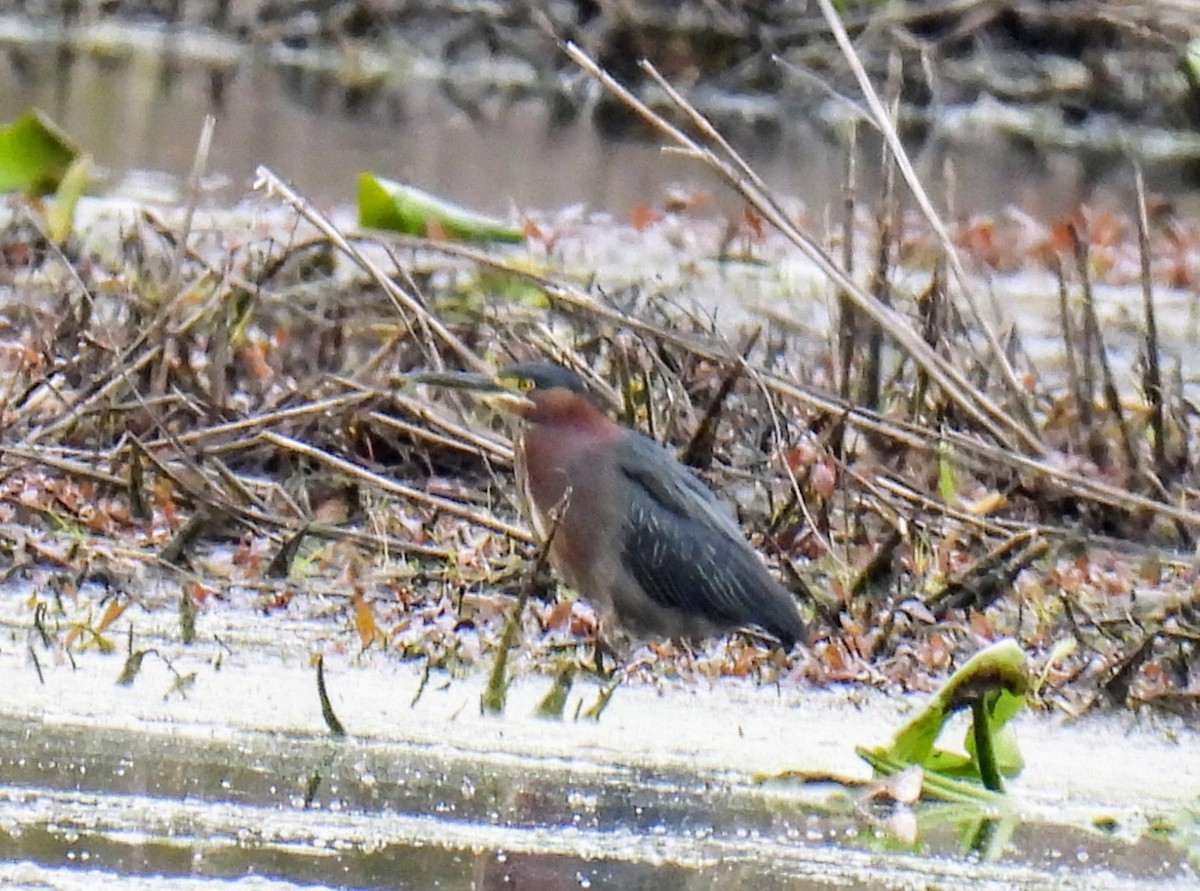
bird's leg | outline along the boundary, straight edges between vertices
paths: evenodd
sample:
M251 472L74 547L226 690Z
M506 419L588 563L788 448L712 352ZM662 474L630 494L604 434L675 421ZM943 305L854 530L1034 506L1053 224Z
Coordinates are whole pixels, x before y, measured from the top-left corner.
M618 653L611 643L597 631L590 642L590 662L580 662L580 668L594 675L603 680L607 680L611 678L621 663ZM612 666L606 665L606 661Z
M681 661L689 673L695 673L695 651L691 640L681 637L676 638L672 638L671 642L677 652L681 657Z

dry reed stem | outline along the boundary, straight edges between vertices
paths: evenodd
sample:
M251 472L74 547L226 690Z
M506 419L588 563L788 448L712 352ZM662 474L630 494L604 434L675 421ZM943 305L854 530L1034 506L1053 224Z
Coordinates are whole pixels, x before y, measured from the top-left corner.
M1088 258L1088 249L1076 227L1072 225L1069 230L1084 299L1085 329L1089 334L1084 343L1092 351L1100 367L1105 403L1116 421L1127 467L1134 478L1138 475L1140 464L1115 384L1096 309ZM1102 463L1096 453L1097 464Z
M488 365L455 335L412 294L402 288L343 236L341 232L318 210L265 166L259 166L256 171L255 188L271 195L280 197L300 215L323 234L335 246L367 273L393 302L402 318L415 320L420 328L434 337L450 350L467 368L479 372L487 372ZM426 354L433 366L440 370L444 367L440 352L431 342L426 342Z
M1011 449L991 445L971 436L930 429L911 422L898 421L831 394L805 386L758 367L754 371L769 390L787 400L824 414L841 418L863 432L882 436L898 444L936 456L939 441L949 437L955 446L948 458L952 463L970 468L1003 466L1047 480L1063 492L1126 510L1145 510L1200 528L1200 512L1140 496ZM729 349L724 345L655 324L604 305L575 286L551 278L468 246L408 237L399 240L412 246L465 259L538 285L553 302L685 350L698 357L717 362L729 361Z
M830 0L818 0L818 4L844 57L854 75L871 112L871 120L884 136L903 177L926 220L940 241L944 255L948 260L961 294L990 347L992 360L999 365L1011 398L1018 409L1024 428L1024 446L1035 453L1043 451L1036 438L1036 425L1025 393L992 326L979 310L959 253L945 225L920 181L892 120L877 93ZM995 415L997 420L1009 421L1006 414Z
M176 236L176 249L174 254L165 292L168 296L168 300L178 293L182 275L183 262L187 252L187 242L193 226L196 211L199 201L202 181L210 153L216 122L215 115L207 114L204 119L191 170L186 184L183 222Z
M1160 348L1154 301L1149 234L1149 227L1144 180L1141 166L1134 163L1134 176L1137 207L1135 217L1137 225L1141 283L1143 296L1145 333L1144 350L1146 363L1143 378L1143 389L1150 408L1150 428L1153 441L1154 471L1161 483L1165 485L1168 481L1168 468L1165 447L1164 403L1160 359Z
M646 61L641 67L704 134L726 149L730 160L724 160L695 141L635 97L574 44L567 41L563 48L575 61L647 121L673 140L684 153L708 165L823 272L835 287L845 292L858 308L884 329L900 347L922 366L956 404L981 427L1002 443L1018 442L1027 450L1040 454L1042 447L1033 436L968 381L960 371L927 346L901 315L884 305L854 282L817 241L795 225L761 180L738 154L732 150L711 124Z
M527 543L534 543L534 537L527 529L504 522L491 515L471 508L459 502L419 490L378 474L308 443L270 431L264 431L259 435L262 440L278 448L310 458L347 476L361 480L379 489L405 498L415 503L432 507L480 526L498 531L511 538Z

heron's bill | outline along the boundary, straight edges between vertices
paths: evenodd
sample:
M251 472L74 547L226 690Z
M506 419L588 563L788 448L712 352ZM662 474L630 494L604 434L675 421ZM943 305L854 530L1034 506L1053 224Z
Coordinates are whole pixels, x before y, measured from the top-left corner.
M423 384L444 388L485 392L506 389L494 375L463 371L423 371L421 372L412 372L397 376L392 379L393 385Z
M516 388L511 380L492 375L461 371L449 371L445 372L430 371L409 373L396 378L399 384L423 384L451 389L472 391L478 394L480 401L492 409L507 413L522 414L533 406L533 402Z
M534 406L534 401L519 392L508 390L502 390L497 392L489 392L480 396L480 401L494 410L511 414L523 414Z

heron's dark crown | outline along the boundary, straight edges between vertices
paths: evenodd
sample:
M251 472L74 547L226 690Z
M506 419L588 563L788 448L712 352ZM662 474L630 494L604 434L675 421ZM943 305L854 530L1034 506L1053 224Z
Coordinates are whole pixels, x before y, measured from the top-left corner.
M545 390L561 388L586 397L591 400L592 396L582 379L576 374L568 369L558 365L546 362L539 363L522 363L512 364L501 368L497 374L497 379L504 383L514 382L518 384L518 388L524 390Z

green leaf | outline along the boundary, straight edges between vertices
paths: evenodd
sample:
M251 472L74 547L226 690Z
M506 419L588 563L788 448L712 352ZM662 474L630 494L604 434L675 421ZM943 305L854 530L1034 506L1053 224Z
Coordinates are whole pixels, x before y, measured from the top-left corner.
M569 662L558 669L551 687L537 707L536 712L537 717L556 720L562 720L567 699L575 676L576 668L573 662Z
M932 770L925 770L922 780L922 798L951 802L995 805L1003 802L1003 796L985 789L977 783L944 775ZM863 747L856 747L856 753L871 765L878 776L891 776L908 768L910 764L891 757L882 749L867 749Z
M524 233L520 228L444 200L411 186L363 172L359 176L359 224L365 227L395 231L420 237L512 242L522 241Z
M1020 773L1024 766L1024 760L1019 750L1014 728L1007 725L1007 721L1027 704L1024 695L1018 696L1006 690L997 690L985 695L984 706L989 716L989 723L993 730L991 735L993 751L997 767L1002 775L1012 777ZM964 742L964 746L975 769L979 764L974 735L968 732Z
M947 443L943 442L938 445L938 486L939 494L945 504L955 504L957 500L958 489L957 476L954 465L950 459L950 447Z
M1017 775L1024 763L1011 728L1006 724L1025 704L1029 681L1026 655L1012 638L997 642L979 652L950 677L924 708L897 732L890 746L874 749L859 749L858 753L879 772L890 773L887 767L919 764L932 776L979 781L981 773L972 727L968 729L964 753L934 748L946 722L956 710L971 707L981 708L985 715L993 763L983 765L985 774L993 769L1006 776Z
M74 212L79 199L86 189L90 180L92 157L88 154L81 154L73 161L59 183L54 200L46 212L47 232L52 241L61 245L72 232Z
M1185 72L1190 82L1194 85L1200 82L1200 38L1196 38L1188 42L1184 50L1182 58L1182 62Z
M129 653L116 683L122 686L131 686L141 669L145 656L154 651L150 650L138 650Z
M79 153L69 138L46 116L38 110L32 108L7 127L0 128L0 192L21 191L32 196L55 191Z

